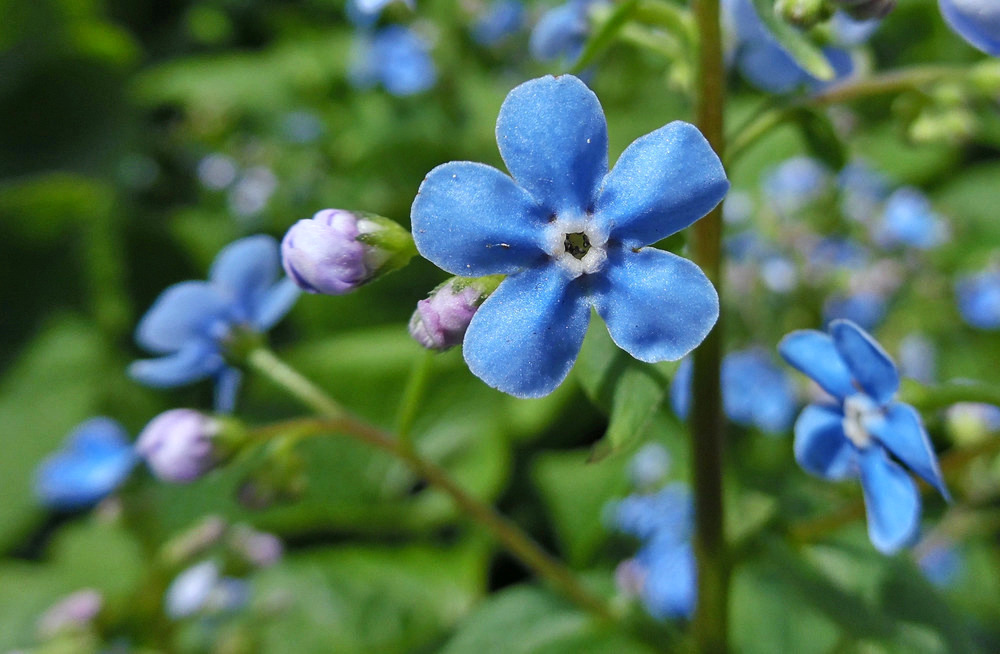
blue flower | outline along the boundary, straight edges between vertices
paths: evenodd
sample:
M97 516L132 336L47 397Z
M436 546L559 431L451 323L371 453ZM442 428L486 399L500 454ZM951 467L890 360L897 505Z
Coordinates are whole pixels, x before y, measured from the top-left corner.
M414 239L421 254L445 270L467 278L500 273L508 276L473 316L464 340L464 356L472 372L491 386L518 397L539 397L552 391L565 379L580 349L593 305L604 319L614 341L634 357L647 362L680 359L701 342L718 319L718 295L702 271L690 261L648 245L689 226L719 203L729 186L720 161L699 131L690 124L675 121L631 143L609 173L607 128L599 100L578 78L570 76L536 78L513 89L502 105L496 131L500 152L514 179L491 167L473 162L451 162L431 170L421 186L411 211Z
M809 157L801 156L787 159L767 173L762 182L762 190L767 200L779 214L785 216L797 213L818 200L831 189L832 178L828 169L817 160Z
M862 162L855 161L844 167L838 175L838 181L841 191L841 209L846 216L858 222L867 223L876 216L884 202L890 193L890 184L885 176Z
M954 584L958 579L964 567L963 557L954 543L942 537L930 537L921 542L915 549L916 562L925 576L931 583L940 588L945 588Z
M993 330L1000 329L1000 272L989 270L960 279L956 285L959 311L962 317L970 326L981 329Z
M850 53L842 48L824 47L823 52L834 71L835 79L826 82L820 81L803 69L766 28L750 0L723 0L723 21L730 29L735 43L729 55L747 81L762 90L773 93L788 93L803 89L815 91L851 75L855 69ZM847 16L834 23L834 29L844 32L843 45L853 45L862 33L861 29Z
M877 242L884 247L908 246L920 249L930 249L942 243L945 239L947 230L943 221L933 209L927 197L917 189L910 187L897 189L886 201L881 224L877 227L876 238Z
M529 45L532 56L541 61L553 61L562 57L568 61L573 61L581 54L590 31L589 12L592 5L602 0L569 0L569 1L546 12L539 20L532 32Z
M137 460L124 428L114 420L103 417L97 417L78 425L68 436L62 450L51 455L42 462L36 472L34 485L35 493L45 505L55 509L72 510L93 506L112 492L128 477Z
M994 0L939 0L939 5L943 16L952 29L973 46L982 51L994 56L1000 56L1000 5Z
M873 329L884 319L887 310L885 298L879 293L872 291L860 291L846 295L838 294L832 295L823 303L823 323L830 323L837 320L848 320L866 329Z
M918 533L921 509L920 494L914 482L896 460L948 497L934 451L917 412L909 405L893 400L900 383L895 365L881 347L864 331L850 321L840 320L830 324L829 335L815 330L803 330L790 333L779 343L779 351L787 362L811 378L832 396L833 404L809 404L796 420L794 450L796 459L807 472L829 481L860 476L868 518L869 537L876 548L883 553L891 553L913 542Z
M902 340L899 347L899 366L903 375L923 383L933 383L936 377L937 363L937 351L932 341L921 333L910 333Z
M774 364L769 356L758 348L729 353L722 362L721 381L724 412L731 421L745 427L755 426L762 431L773 434L783 433L791 427L797 406L795 387L788 375ZM672 407L679 417L686 420L690 410L692 375L691 358L682 361L673 379L670 390Z
M696 601L697 581L696 562L690 541L693 524L693 504L687 488L680 484L671 484L654 494L632 494L614 506L613 523L618 531L635 537L643 543L635 557L622 563L630 578L627 590L637 593L650 614L659 619L688 617L693 613Z
M291 308L301 291L288 278L276 281L280 267L278 245L270 236L259 235L241 239L225 247L217 256L211 267L208 281L189 281L175 284L164 291L141 320L136 330L136 340L146 350L164 356L133 362L128 371L132 378L146 385L161 388L177 387L210 377L216 380L215 406L217 410L227 412L233 409L241 377L239 370L227 364L224 354L225 344L235 328L262 333L278 322Z
M472 27L472 37L478 43L485 46L492 46L501 42L509 35L519 30L524 22L524 5L518 0L494 0L483 14Z
M356 40L349 67L350 82L358 88L369 88L380 84L390 93L397 96L413 95L430 89L436 82L436 70L430 54L430 46L423 38L411 29L396 24L377 30L373 36L362 34Z

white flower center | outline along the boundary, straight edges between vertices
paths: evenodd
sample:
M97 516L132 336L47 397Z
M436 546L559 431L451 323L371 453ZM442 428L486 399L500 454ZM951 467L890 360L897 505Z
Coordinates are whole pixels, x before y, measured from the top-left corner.
M864 449L871 444L872 436L864 425L869 418L879 415L881 411L872 399L865 395L856 394L846 398L844 402L844 417L842 423L843 430L848 439L859 449Z
M575 278L581 275L594 273L600 270L607 258L606 246L608 237L606 232L600 228L590 216L569 219L557 217L547 228L545 238L547 251L555 260Z

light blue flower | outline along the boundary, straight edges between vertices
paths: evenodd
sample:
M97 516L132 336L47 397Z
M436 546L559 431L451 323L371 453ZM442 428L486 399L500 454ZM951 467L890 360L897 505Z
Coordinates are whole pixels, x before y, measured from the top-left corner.
M873 545L882 553L891 553L913 542L918 533L921 509L920 494L914 482L896 460L948 497L933 448L919 416L912 406L894 400L899 384L898 372L890 358L872 337L852 322L840 320L830 324L829 334L813 330L791 332L779 343L779 351L787 362L811 378L832 396L833 404L809 404L796 420L794 449L796 460L809 473L829 481L860 477L868 518L868 532Z
M518 31L524 23L524 7L520 0L494 0L474 24L471 31L473 39L482 46L493 46L499 44L508 36Z
M848 320L860 326L864 329L874 329L885 317L887 311L886 300L880 293L873 291L860 291L849 294L835 294L826 299L823 306L823 321L827 324L837 320Z
M372 35L360 34L355 42L349 66L349 77L352 84L359 88L370 88L380 84L390 93L397 96L407 96L423 92L434 86L437 78L436 69L430 54L430 47L424 38L411 29L398 25L392 25L379 30Z
M614 506L613 525L618 531L635 537L643 543L634 558L626 560L622 565L630 578L626 590L637 593L650 614L659 619L688 617L693 613L696 602L697 583L696 562L690 541L693 525L693 504L687 488L680 484L671 484L654 494L633 494Z
M936 378L937 364L937 350L933 342L923 334L917 333L910 333L902 340L899 347L899 366L903 375L926 384L933 383Z
M114 491L129 475L137 460L127 434L120 424L109 418L97 417L80 424L69 434L62 449L47 457L36 471L34 483L35 493L45 505L55 509L72 510L93 506Z
M582 52L590 31L589 12L591 7L603 0L570 0L565 3L547 11L539 20L532 32L529 45L532 56L541 61L553 61L560 58L573 62Z
M718 318L718 295L702 271L692 262L648 245L689 226L719 203L729 186L720 161L700 132L690 124L675 121L634 141L609 173L607 127L598 98L578 79L570 75L530 80L511 91L501 107L496 130L500 152L514 179L491 167L473 162L450 162L432 170L422 184L411 211L414 239L421 254L448 272L467 277L506 273L507 277L473 316L464 340L464 356L472 372L491 386L518 397L539 397L552 391L565 379L579 351L594 306L603 318L615 342L637 359L648 362L679 359L700 344Z
M854 64L850 53L842 48L829 46L822 49L824 54L836 74L833 80L824 82L814 77L801 67L767 29L756 12L751 0L724 0L722 7L724 24L728 26L733 38L729 58L738 68L748 82L764 91L783 94L800 90L817 91L832 83L849 77L854 71ZM843 45L854 45L857 40L868 28L855 25L856 21L845 16L834 23L834 29L844 32Z
M941 244L946 239L947 229L943 220L933 209L927 197L917 189L912 187L904 187L895 191L886 201L882 221L878 226L875 236L878 243L884 247L892 247L907 246L920 249L929 249Z
M855 161L845 166L838 175L838 184L841 190L841 209L846 216L858 222L867 223L874 219L880 211L883 204L890 193L890 184L886 176L872 168L863 162Z
M797 406L797 399L794 385L788 375L774 364L766 353L759 348L729 353L722 362L721 381L724 413L736 424L746 427L755 427L769 434L779 434L788 430L792 424ZM691 358L687 358L681 364L672 381L670 392L672 406L676 414L686 420L690 411L692 374Z
M993 0L939 0L939 5L943 16L952 29L973 46L982 51L994 56L1000 56L1000 4Z
M767 173L762 182L762 191L769 204L782 216L793 215L820 199L831 190L833 179L828 169L819 161L810 157L800 156L785 160Z
M869 255L865 248L850 238L840 237L824 237L815 243L809 254L809 265L816 270L827 272L844 269L857 270L865 266L869 260Z
M292 307L300 292L291 279L277 279L280 268L278 245L270 236L258 235L237 240L220 251L210 269L208 281L185 281L166 288L139 323L135 336L138 343L148 351L163 356L133 362L128 369L130 377L143 384L160 388L176 387L211 377L216 381L215 410L227 412L233 409L241 377L239 370L227 364L224 354L225 343L236 328L253 332L264 332L278 322Z
M988 270L980 273L964 277L957 282L956 287L959 311L962 317L970 326L981 329L992 330L1000 329L1000 272Z
M925 576L931 583L940 588L946 588L956 583L964 567L963 556L953 542L942 537L931 537L925 539L915 548L916 562Z

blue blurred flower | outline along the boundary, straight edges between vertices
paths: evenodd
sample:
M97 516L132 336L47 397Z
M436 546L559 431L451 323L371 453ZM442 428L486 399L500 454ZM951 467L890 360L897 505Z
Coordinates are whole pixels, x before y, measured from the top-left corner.
M524 23L524 7L520 0L494 0L474 24L471 31L473 39L478 43L485 46L492 46L498 44L508 36L518 31Z
M838 175L838 184L841 190L841 209L846 216L858 222L867 223L876 217L890 192L890 185L888 179L881 173L873 169L863 162L855 161L844 167Z
M958 579L963 567L963 558L955 544L940 537L924 539L915 549L916 563L929 581L937 587L943 588L953 585Z
M920 494L915 484L895 459L948 497L933 448L917 412L912 406L893 400L900 383L895 365L881 347L863 330L849 321L839 320L830 325L829 334L813 330L791 332L779 343L779 351L787 362L817 382L833 399L833 404L811 404L804 409L795 423L795 458L805 470L823 479L832 480L860 477L868 518L869 537L878 551L890 553L913 542L918 533L921 509Z
M573 62L581 53L590 31L589 12L592 6L604 0L570 0L565 3L547 11L539 20L532 31L529 45L532 56L541 61L551 61L561 58Z
M211 377L216 381L215 407L219 411L227 412L233 409L241 377L239 370L227 364L224 354L225 345L235 329L263 332L271 328L290 310L300 292L290 279L276 280L280 266L277 242L269 236L259 235L240 239L221 250L211 267L208 281L187 281L172 285L162 293L139 323L134 337L145 350L164 356L132 362L128 370L130 377L146 385L161 388L180 386Z
M830 191L833 179L828 169L819 161L810 157L798 156L784 161L766 173L761 185L763 193L767 201L780 215L787 216L795 214L824 196Z
M643 543L636 555L622 564L631 579L626 589L639 595L650 614L659 619L688 617L693 613L696 601L697 582L696 563L690 541L693 524L693 504L688 490L682 484L674 484L665 487L655 494L632 494L614 506L613 525L618 531L635 537Z
M964 39L976 48L993 56L1000 56L1000 4L995 0L939 0L940 10L947 23Z
M933 383L936 377L937 363L937 351L932 341L922 334L918 333L911 333L902 340L899 347L899 357L900 370L903 376L911 378L923 383Z
M962 317L970 326L981 329L993 330L1000 329L1000 272L993 270L988 270L980 273L964 277L957 282L956 289L959 310Z
M917 189L910 187L904 187L895 191L886 202L881 223L877 226L876 241L883 247L907 246L922 249L930 249L942 243L946 238L947 230L944 222L933 209L927 197Z
M598 98L577 78L566 75L530 80L511 91L500 110L496 132L500 152L514 179L491 167L473 162L451 162L431 170L421 186L411 211L414 238L420 254L447 271L462 276L508 275L472 318L464 340L464 356L472 372L495 388L519 397L537 397L551 392L566 377L579 351L594 306L604 319L615 342L637 359L648 362L680 359L702 341L718 317L718 297L712 285L695 263L647 245L687 227L719 203L729 186L719 159L694 125L675 121L635 141L622 154L612 172L608 172L607 126Z
M827 324L840 319L849 320L867 330L873 329L884 319L887 310L885 298L881 294L871 291L859 291L847 295L835 294L828 297L823 306L823 322Z
M656 442L650 442L643 446L633 457L628 467L628 473L633 485L640 490L661 486L669 471L671 462L669 453L664 446Z
M848 51L838 47L824 47L823 52L835 73L834 79L826 82L821 81L811 75L797 63L768 30L758 15L751 0L724 0L722 7L724 23L732 34L733 44L729 56L746 80L762 90L773 93L790 93L801 89L815 91L851 75L854 70L854 64ZM870 36L870 27L858 24L846 15L837 19L833 25L836 40L844 46L856 45L861 35Z
M247 581L233 577L223 576L220 566L215 561L204 561L186 569L175 578L167 589L164 599L165 611L170 618L178 620L198 615L212 615L237 611L245 606L250 600L250 587Z
M348 0L346 7L348 19L355 25L362 28L369 28L374 25L385 8L397 0ZM404 4L412 10L415 5L414 0L398 0Z
M426 40L411 29L396 24L377 30L373 35L359 33L352 51L349 67L349 77L352 84L359 88L370 88L380 84L390 93L397 96L413 95L430 89L436 82L436 69L430 54L430 47Z
M97 417L80 424L70 433L61 449L45 459L36 471L34 482L35 493L45 505L55 509L70 510L85 508L94 505L114 491L129 475L137 460L124 428L114 420L103 417Z
M728 418L737 424L747 427L753 426L767 433L778 434L785 432L791 427L797 406L797 399L794 384L788 375L774 364L769 356L759 348L729 353L722 362L721 381L724 411ZM672 407L677 415L686 420L690 410L692 375L692 360L688 358L682 362L673 379L670 390Z
M850 238L838 237L825 237L816 242L809 253L808 263L811 267L820 271L831 272L842 269L856 270L862 268L869 261L869 255L865 248Z

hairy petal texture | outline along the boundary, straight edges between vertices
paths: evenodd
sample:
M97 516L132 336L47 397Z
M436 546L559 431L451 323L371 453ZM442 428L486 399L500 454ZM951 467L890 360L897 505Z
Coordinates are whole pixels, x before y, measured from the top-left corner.
M895 365L879 344L868 334L854 323L846 320L834 320L829 327L834 344L838 352L863 390L880 404L886 404L892 399L899 387L899 377Z
M939 5L943 16L953 30L975 47L993 56L1000 56L1000 4L993 0L939 0Z
M608 140L605 118L597 97L583 82L572 75L556 77L548 76L526 82L511 91L501 107L496 126L496 136L501 155L508 169L518 184L529 192L540 205L555 213L582 213L591 206L608 167Z
M947 499L951 499L945 486L931 442L923 426L919 415L914 408L906 404L897 402L891 404L884 414L865 421L865 427L886 448L905 465L939 491Z
M281 266L278 243L271 237L266 235L256 235L235 241L221 250L214 260L209 272L209 281L218 288L222 294L235 304L237 315L232 318L242 321L250 321L256 309L264 300L274 283Z
M595 281L593 299L598 312L604 320L615 343L638 360L649 362L680 359L701 343L717 321L719 313L718 296L712 284L696 264L679 256L650 247L636 252L618 247L609 249L606 269Z
M539 397L550 393L565 379L577 356L589 322L590 310L580 283L570 283L561 266L549 265L508 277L480 307L472 319L464 340L463 350L465 359L471 371L490 386L517 397Z
M421 255L452 274L471 277L493 274L510 274L527 267L540 264L546 256L542 249L543 226L548 216L521 187L505 174L487 165L470 162L450 162L433 169L422 183L411 209L411 221L414 240Z
M603 188L597 200L596 217L606 225L607 231L630 247L648 245L685 228L705 215L721 202L730 186L720 159L699 130L689 123L675 121L636 140L623 152L614 168L604 179Z
M921 509L920 495L913 481L901 467L890 460L881 447L871 447L860 453L861 480L868 521L869 538L877 550L886 554L890 554L913 542L918 534Z
M824 333L814 330L799 330L790 333L783 338L778 346L779 353L791 365L818 383L822 388L835 397L841 400L855 393L851 372L837 350L831 337Z
M176 351L192 340L206 337L215 323L226 319L230 311L230 302L210 283L199 281L188 281L175 284L164 290L140 321L135 336L138 343L144 348L155 353L167 353Z
M834 408L813 404L807 406L800 414L794 426L794 452L796 460L807 472L826 480L839 480L857 475L856 460L857 452L846 437L842 428L843 415Z

